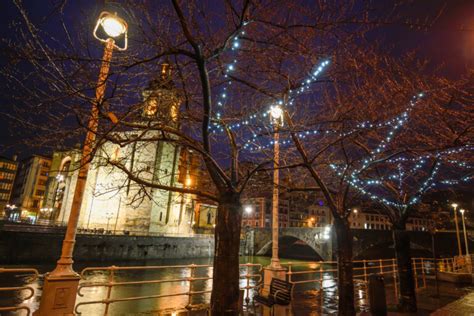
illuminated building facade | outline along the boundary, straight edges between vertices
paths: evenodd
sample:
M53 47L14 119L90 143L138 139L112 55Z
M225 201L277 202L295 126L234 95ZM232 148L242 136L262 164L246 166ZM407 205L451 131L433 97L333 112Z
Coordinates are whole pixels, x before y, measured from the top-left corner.
M170 134L163 137L161 132L146 127L158 122L179 129L179 112L180 100L172 81L169 65L165 64L162 68L160 77L152 81L142 93L142 104L141 115L135 119L135 124L141 124L141 128L132 129L114 134L117 139L135 139L121 146L112 141L108 141L98 150L91 163L80 213L79 228L84 231L97 232L111 232L129 234L187 234L192 232L194 219L195 196L146 186L131 180L126 171L139 178L155 184L173 187L194 187L198 185L198 172L200 161L198 156L172 141L175 136ZM53 158L56 171L50 179L50 183L48 205L56 213L53 219L56 223L67 221L71 207L80 155L65 155L58 152Z
M0 216L3 217L9 218L11 213L16 208L10 204L12 195L13 185L15 178L18 166L18 162L16 161L16 157L9 159L5 157L0 157Z
M34 223L36 222L40 215L40 211L43 205L43 201L46 189L46 185L51 165L51 159L49 158L37 155L33 155L21 163L14 185L12 201L20 211L20 219L26 221Z

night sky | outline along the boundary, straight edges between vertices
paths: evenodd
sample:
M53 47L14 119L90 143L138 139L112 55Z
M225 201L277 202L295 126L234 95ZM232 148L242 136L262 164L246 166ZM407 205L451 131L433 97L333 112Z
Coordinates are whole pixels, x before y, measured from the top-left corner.
M427 13L442 12L431 29L423 30L410 29L400 25L388 26L376 32L374 36L396 54L403 54L409 50L416 50L419 57L429 59L433 68L441 66L445 75L455 79L466 73L468 69L474 67L474 1L470 0L420 0L402 8L412 20L423 19ZM18 135L3 114L9 110L8 92L2 82L0 96L0 155L9 156L15 153L19 153L21 157L36 153L21 145L13 146L10 145L19 143ZM11 24L20 19L18 10L11 1L0 1L1 40L0 45L5 46L4 42L12 39ZM32 0L23 2L34 22L40 23L44 17L50 15L52 6L49 1L37 1ZM104 5L102 1L75 1L67 4L95 16L103 9L110 9L111 4ZM0 53L0 67L9 62L5 54ZM51 25L43 25L47 32L54 33ZM69 9L67 19L74 19L73 11Z

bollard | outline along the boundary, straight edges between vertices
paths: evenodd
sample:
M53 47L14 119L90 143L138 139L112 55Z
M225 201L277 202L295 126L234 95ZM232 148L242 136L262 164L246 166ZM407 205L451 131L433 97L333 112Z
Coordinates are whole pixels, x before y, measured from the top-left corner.
M369 282L368 286L369 298L370 312L375 316L382 316L387 315L387 308L385 291L384 284L384 279L382 275L376 274L371 274L369 277Z

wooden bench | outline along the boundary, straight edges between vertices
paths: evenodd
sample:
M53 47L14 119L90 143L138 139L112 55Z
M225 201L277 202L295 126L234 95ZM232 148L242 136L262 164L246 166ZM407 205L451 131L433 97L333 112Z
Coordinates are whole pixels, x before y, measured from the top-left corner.
M256 295L253 300L268 307L272 308L272 313L274 305L289 305L291 301L291 295L293 284L281 279L273 278L270 285L270 291L268 296Z

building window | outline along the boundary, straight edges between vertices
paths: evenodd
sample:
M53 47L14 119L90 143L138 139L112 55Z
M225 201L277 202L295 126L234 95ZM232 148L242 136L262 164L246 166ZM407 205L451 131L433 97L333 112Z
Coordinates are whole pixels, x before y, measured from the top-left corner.
M32 206L33 208L37 208L39 203L39 200L33 200L33 205Z
M212 216L211 212L208 212L207 215L207 224L209 225L213 223L211 223L212 217Z
M161 222L162 221L162 217L163 213L161 212L160 211L159 221Z

